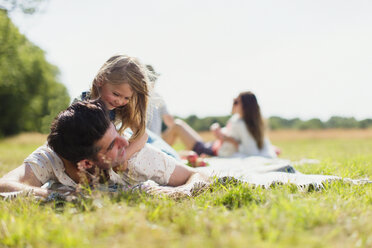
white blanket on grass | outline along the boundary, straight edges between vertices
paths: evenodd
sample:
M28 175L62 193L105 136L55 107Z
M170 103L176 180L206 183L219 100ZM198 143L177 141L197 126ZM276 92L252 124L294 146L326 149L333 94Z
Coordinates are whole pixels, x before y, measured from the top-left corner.
M327 175L321 175L303 174L295 170L292 164L289 160L281 159L269 159L269 158L250 156L252 157L230 158L214 158L206 159L210 166L197 168L197 170L205 173L210 176L219 177L231 177L250 184L257 186L269 187L271 185L277 183L285 184L290 183L302 187L311 185L317 188L321 187L324 182L334 180L340 180L341 178L337 176Z
M210 166L196 168L196 170L204 173L211 177L223 179L224 178L233 178L254 186L261 186L266 188L276 184L293 184L300 188L312 186L316 189L321 189L325 182L336 180L343 180L349 183L357 184L372 183L369 179L361 179L353 180L331 175L324 175L304 174L299 172L294 169L293 164L302 164L303 161L293 162L283 159L271 159L260 157L222 158L212 158L206 159ZM150 180L145 182L138 188L149 193L154 195L163 193L173 197L180 197L193 195L200 190L207 187L210 184L196 179L187 185L176 187L161 186ZM66 186L53 182L49 182L43 187L54 189L59 189ZM0 193L2 197L14 196L22 192L11 192L9 193ZM112 192L123 189L119 187L107 189L103 186L102 190ZM306 160L310 163L314 163L315 160Z
M372 183L372 181L365 179L361 179L353 180L331 175L324 175L304 174L299 172L294 169L293 164L299 165L306 164L317 163L320 161L305 159L300 161L292 162L282 159L271 159L260 157L253 157L217 158L210 158L205 160L209 163L209 166L196 168L196 170L204 173L213 178L217 178L219 182L224 183L235 179L244 183L247 183L253 186L260 186L266 188L276 184L290 184L295 185L301 189L306 189L310 188L318 190L323 188L324 183L335 180L342 180L349 183L358 184ZM177 187L160 186L153 182L148 181L144 183L146 191L152 194L163 193L175 198L194 195L206 188L209 184L195 178L190 184Z

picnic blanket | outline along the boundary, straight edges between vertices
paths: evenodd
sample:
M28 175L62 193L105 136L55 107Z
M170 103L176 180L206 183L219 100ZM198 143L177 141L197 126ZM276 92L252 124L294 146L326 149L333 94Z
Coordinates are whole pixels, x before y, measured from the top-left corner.
M326 182L337 180L342 180L345 182L353 184L361 184L372 183L368 178L362 179L352 179L331 175L303 174L295 169L293 165L299 165L321 163L317 160L313 159L303 159L299 161L293 161L282 159L272 159L255 156L249 157L220 158L216 157L205 159L210 166L196 168L196 170L205 174L212 178L216 178L220 183L224 183L231 181L246 183L253 186L260 186L266 188L276 184L290 184L295 185L301 189L311 188L317 190L321 190ZM187 185L176 187L158 186L155 182L150 182L148 187L151 193L163 192L170 196L177 198L187 195L190 196L203 190L203 188L208 187L209 184L194 178L194 181Z
M325 182L337 180L342 180L349 183L358 184L372 183L370 179L350 179L332 175L326 175L304 174L296 170L293 165L296 164L317 163L317 160L304 160L292 162L285 159L273 159L252 156L250 157L218 158L217 157L205 159L210 166L196 168L196 170L203 173L212 178L216 178L222 183L231 180L239 181L245 183L255 186L260 186L267 188L275 184L293 184L300 188L305 188L310 186L317 190L322 189ZM117 185L111 186L101 186L97 187L98 190L110 192L118 192L123 190L142 191L153 195L164 194L176 198L191 196L207 188L211 182L207 182L200 177L195 177L189 184L176 187L162 186L150 180L129 188ZM66 190L66 186L52 181L46 183L43 187L56 190L61 189ZM13 192L9 193L0 193L0 196L7 197L16 195L22 192Z
M269 187L271 185L275 183L287 184L288 183L303 187L311 185L317 188L322 187L323 182L334 180L340 180L340 177L331 175L321 175L303 174L297 171L290 160L282 159L272 159L255 156L249 157L225 158L211 158L207 160L210 166L197 168L197 170L205 173L210 176L219 178L224 177L229 177L257 186Z

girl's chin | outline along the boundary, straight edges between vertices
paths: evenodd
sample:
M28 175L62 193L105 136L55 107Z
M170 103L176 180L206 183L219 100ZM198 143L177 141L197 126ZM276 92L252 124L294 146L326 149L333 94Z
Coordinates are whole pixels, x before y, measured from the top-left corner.
M111 111L112 110L116 108L112 105L108 103L104 105L106 106L106 108Z

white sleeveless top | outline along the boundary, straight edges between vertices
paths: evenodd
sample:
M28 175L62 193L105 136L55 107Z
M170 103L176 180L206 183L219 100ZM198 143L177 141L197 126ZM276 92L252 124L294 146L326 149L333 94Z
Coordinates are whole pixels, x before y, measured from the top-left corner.
M262 149L259 149L255 140L251 134L247 129L246 125L243 119L237 114L235 114L230 118L224 131L226 135L227 135L235 139L239 143L239 147L237 151L232 144L228 142L224 142L218 152L219 156L259 156L270 158L277 158L276 154L268 138L264 138L263 145ZM223 146L226 145L226 147Z

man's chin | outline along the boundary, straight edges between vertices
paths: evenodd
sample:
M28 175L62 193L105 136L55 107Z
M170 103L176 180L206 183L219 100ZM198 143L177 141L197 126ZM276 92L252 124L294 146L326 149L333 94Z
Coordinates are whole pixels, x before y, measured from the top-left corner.
M112 168L111 164L107 163L100 163L96 165L99 169L103 170L107 170L111 168Z
M113 166L113 170L116 172L124 172L127 168L126 164L124 163L118 165L114 167Z

